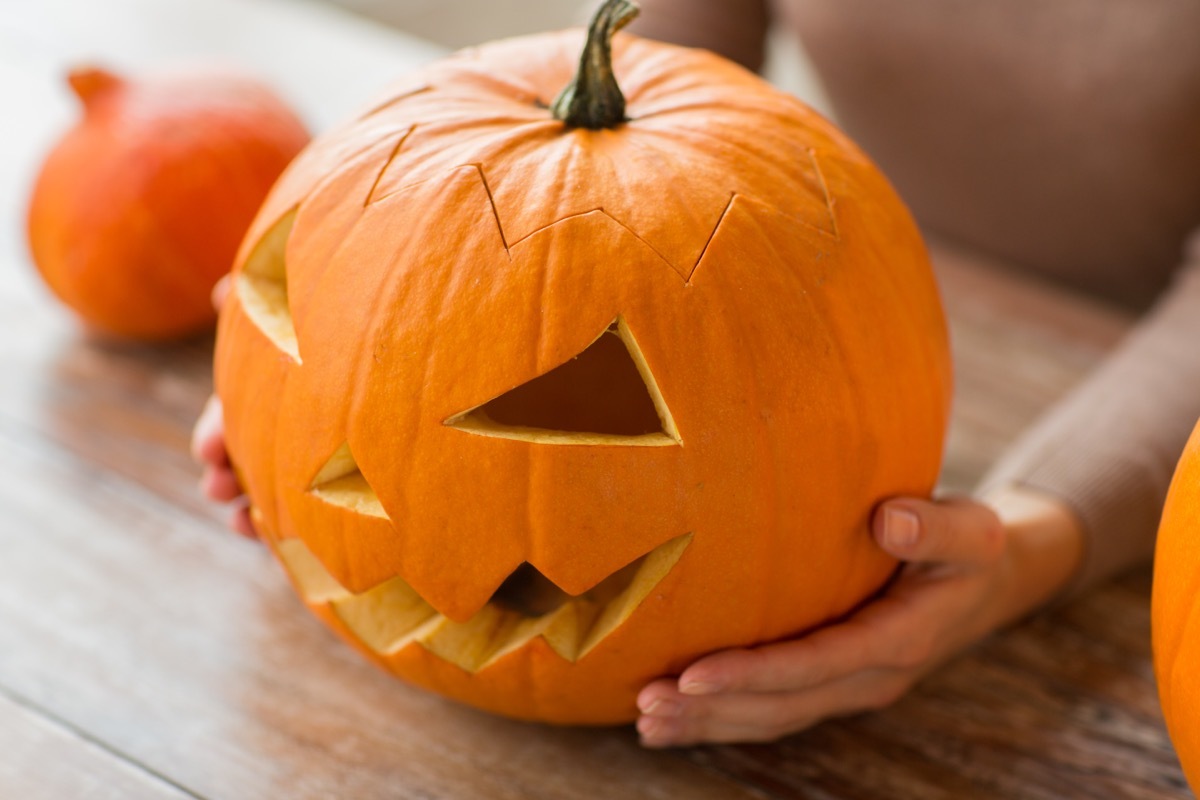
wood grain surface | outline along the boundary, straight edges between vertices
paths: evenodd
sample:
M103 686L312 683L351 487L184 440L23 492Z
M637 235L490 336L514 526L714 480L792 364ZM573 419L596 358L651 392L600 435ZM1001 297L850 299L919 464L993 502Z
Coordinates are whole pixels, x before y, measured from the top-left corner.
M72 113L58 79L65 64L90 50L134 67L210 50L269 72L321 127L397 72L430 57L433 50L407 37L386 34L297 0L111 0L100 15L88 0L49 0L0 15L0 89L11 112L0 130L0 577L0 797L7 798L672 798L1189 798L1158 711L1149 658L1149 570L1143 569L1002 633L948 664L886 712L826 724L773 745L709 747L663 752L643 751L631 729L563 730L493 718L399 684L361 661L305 612L264 548L224 532L221 511L202 500L187 445L191 424L211 386L211 339L152 349L103 341L82 330L37 281L24 249L22 206L40 154ZM937 254L958 357L958 395L945 475L947 488L967 489L1014 434L1097 363L1129 325L1121 314L985 266L943 247ZM315 63L311 42L320 40L347 60Z

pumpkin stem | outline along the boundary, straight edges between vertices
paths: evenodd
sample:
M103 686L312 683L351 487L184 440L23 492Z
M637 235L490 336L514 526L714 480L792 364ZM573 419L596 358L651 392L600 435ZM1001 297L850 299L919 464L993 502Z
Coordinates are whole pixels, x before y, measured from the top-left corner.
M120 77L102 68L87 66L73 69L68 73L67 80L73 91L79 98L85 107L96 97L123 83Z
M580 59L579 69L573 80L558 95L551 106L552 116L572 127L580 127L596 130L615 127L625 121L625 99L613 75L611 46L613 35L632 20L641 10L633 0L604 0L589 25L586 43Z

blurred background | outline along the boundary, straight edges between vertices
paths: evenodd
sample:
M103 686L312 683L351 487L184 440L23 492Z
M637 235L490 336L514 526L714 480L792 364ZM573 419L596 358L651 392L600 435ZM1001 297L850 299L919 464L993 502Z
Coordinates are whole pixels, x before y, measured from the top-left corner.
M455 49L495 39L584 24L596 4L587 0L318 0L332 2L356 13L448 48ZM828 115L828 105L805 56L793 37L771 36L765 74L775 84L799 96Z

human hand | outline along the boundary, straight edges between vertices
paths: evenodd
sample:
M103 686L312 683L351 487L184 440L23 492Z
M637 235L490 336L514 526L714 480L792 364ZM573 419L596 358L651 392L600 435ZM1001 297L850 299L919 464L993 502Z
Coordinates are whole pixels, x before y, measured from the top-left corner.
M225 445L223 411L220 399L213 395L208 400L194 428L191 447L193 456L204 468L200 483L201 492L211 500L234 504L228 523L232 530L248 538L258 538L250 518L248 503L232 467Z
M231 464L225 444L223 409L219 398L212 394L207 401L193 429L191 447L192 457L204 467L199 487L204 495L214 501L234 504L229 520L229 528L248 538L257 538L249 513L248 503ZM219 311L229 293L230 279L226 277L220 280L213 289L212 296L214 306Z
M873 535L882 548L906 563L884 594L842 621L791 641L714 653L693 663L676 679L658 679L639 693L637 729L645 746L662 747L708 742L770 741L806 728L828 718L884 708L898 699L926 674L964 648L1048 600L1069 579L1082 553L1082 531L1072 512L1055 499L1023 489L1006 489L990 505L964 498L934 502L905 497L883 502L872 518Z

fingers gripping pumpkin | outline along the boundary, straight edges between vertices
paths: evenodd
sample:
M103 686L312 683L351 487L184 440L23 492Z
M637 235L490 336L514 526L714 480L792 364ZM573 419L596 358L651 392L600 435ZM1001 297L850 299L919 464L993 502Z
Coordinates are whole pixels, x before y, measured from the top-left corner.
M313 143L276 185L242 248L235 291L221 321L216 381L226 409L229 448L251 496L257 521L309 607L374 661L409 681L498 713L557 722L609 723L632 719L637 688L711 650L784 637L843 614L880 587L896 566L873 543L866 524L873 505L890 494L929 492L938 471L950 390L944 322L923 245L906 210L877 170L834 128L796 101L715 55L622 37L611 55L626 95L620 99L608 67L610 37L631 6L609 0L592 26L580 78L550 107L578 64L584 37L576 31L507 41L464 52L404 80L371 112Z

